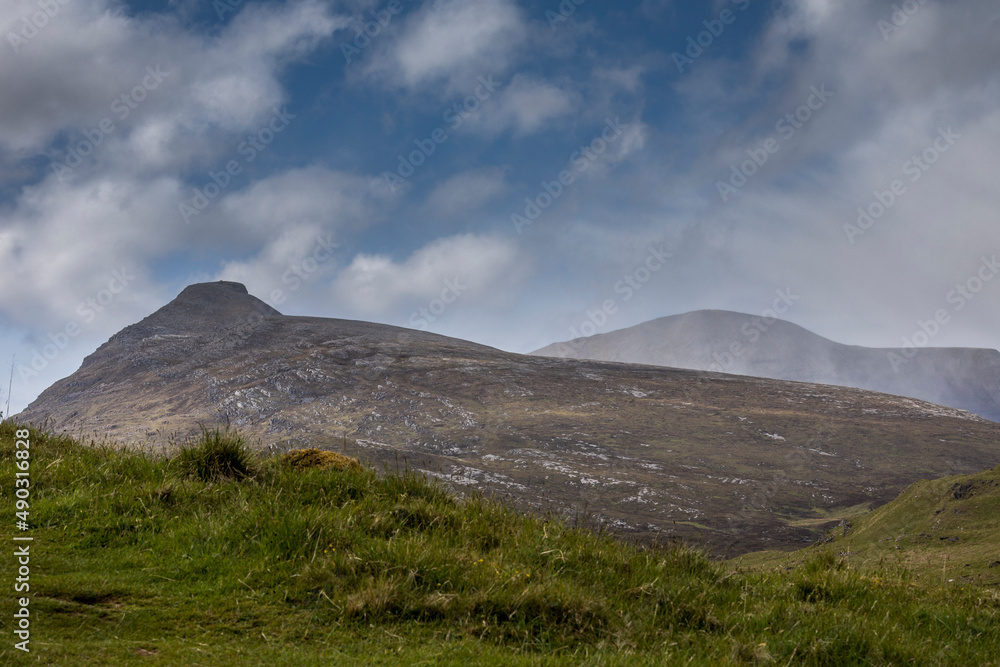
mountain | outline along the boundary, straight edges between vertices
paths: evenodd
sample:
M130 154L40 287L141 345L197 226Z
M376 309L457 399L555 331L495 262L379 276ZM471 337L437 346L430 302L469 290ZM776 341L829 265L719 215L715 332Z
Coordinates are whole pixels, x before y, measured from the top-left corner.
M653 320L625 329L551 345L535 351L534 355L655 365L860 388L911 397L972 412L1000 423L1000 352L991 349L953 348L885 349L845 345L831 341L790 322L719 310L702 310Z
M15 421L126 443L165 446L204 425L231 424L266 447L308 446L341 450L346 434L359 444L353 454L375 465L405 465L458 486L505 495L521 506L567 514L579 513L640 538L681 536L720 554L799 546L818 537L827 523L889 501L916 479L977 472L1000 463L1000 426L965 412L910 399L846 388L648 366L519 355L453 338L391 326L338 319L282 316L233 282L190 285L171 303L118 333L85 360L78 371L48 388Z

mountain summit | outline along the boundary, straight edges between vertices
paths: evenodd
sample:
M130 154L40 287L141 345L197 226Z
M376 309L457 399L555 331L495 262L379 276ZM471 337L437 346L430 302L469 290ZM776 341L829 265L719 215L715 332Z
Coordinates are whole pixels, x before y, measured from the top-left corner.
M702 310L652 320L629 328L553 344L532 353L536 355L655 365L860 388L916 398L969 411L1000 423L1000 351L970 348L928 348L914 349L872 348L836 343L790 322L728 311Z
M78 371L51 386L16 419L125 443L164 444L206 426L230 423L262 446L341 448L347 434L361 450L351 452L378 466L406 460L412 469L459 484L503 492L524 506L574 513L583 510L621 531L682 536L725 554L811 542L826 523L888 501L915 479L975 472L1000 463L1000 426L961 411L900 397L845 388L647 366L518 355L426 332L357 321L280 315L234 282L192 285L164 307L118 333L87 358Z
M169 334L196 333L215 327L227 328L244 326L248 323L262 323L266 318L282 318L281 313L250 294L244 285L234 282L219 281L212 283L201 283L188 286L172 301L137 324L125 330Z
M257 316L266 317L281 317L281 313L254 296L249 295L247 288L242 283L219 281L214 283L201 283L188 286L169 304L148 318L162 319L169 316L184 319L199 317L213 317L221 320L226 319L230 320L252 318Z

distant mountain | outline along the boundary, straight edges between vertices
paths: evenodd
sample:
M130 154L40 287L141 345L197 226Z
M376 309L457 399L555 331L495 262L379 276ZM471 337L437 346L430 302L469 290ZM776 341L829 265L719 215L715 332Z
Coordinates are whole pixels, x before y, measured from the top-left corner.
M665 317L624 329L550 345L532 353L533 355L654 365L859 388L915 398L960 409L1000 422L1000 352L991 349L957 348L884 349L845 345L823 338L795 324L728 311L703 310Z
M16 420L127 443L168 444L173 437L228 422L267 447L308 446L341 450L344 434L356 440L361 449L348 452L376 465L403 465L458 485L505 494L520 505L568 513L585 512L618 530L649 538L654 534L680 536L727 555L765 547L792 547L817 538L825 522L890 500L915 479L972 473L1000 463L1000 426L964 412L918 401L858 390L685 370L520 355L430 333L365 322L281 315L234 282L190 285L171 303L118 333L85 360L78 371L48 388Z

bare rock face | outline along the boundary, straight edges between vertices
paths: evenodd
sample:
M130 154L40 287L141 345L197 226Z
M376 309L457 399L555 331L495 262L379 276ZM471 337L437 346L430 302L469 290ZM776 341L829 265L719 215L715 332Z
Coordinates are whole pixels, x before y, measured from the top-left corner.
M813 540L827 524L889 500L915 479L977 471L1000 464L1000 426L965 412L906 398L839 387L647 366L517 355L465 341L397 327L337 319L283 316L232 282L188 286L176 299L137 324L125 328L86 359L78 371L49 388L16 419L100 438L156 445L206 426L229 422L264 446L341 449L345 434L359 445L348 453L376 465L401 463L454 484L506 494L523 506L572 513L586 510L594 520L641 537L679 535L725 555L758 548L791 547Z
M699 370L714 370L743 375L854 387L912 397L972 412L1000 423L1000 354L997 350L968 348L922 348L917 351L843 345L817 335L797 325L780 320L763 321L758 317L727 311L703 310L653 320L625 329L550 345L531 354L536 355L654 365Z

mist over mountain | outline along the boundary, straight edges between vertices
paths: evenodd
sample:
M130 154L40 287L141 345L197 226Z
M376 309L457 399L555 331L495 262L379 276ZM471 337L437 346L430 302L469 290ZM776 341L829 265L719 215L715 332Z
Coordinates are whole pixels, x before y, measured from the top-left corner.
M351 453L376 466L401 464L459 487L479 488L507 496L520 506L572 515L585 512L594 520L642 538L679 536L728 555L766 547L791 547L815 540L825 524L890 500L915 479L976 472L1000 462L1000 426L965 412L911 399L839 387L659 367L513 354L470 342L403 328L350 320L284 316L252 295L239 283L220 282L187 286L175 300L115 335L85 360L79 370L48 388L16 420L117 442L162 446L203 426L233 425L264 448L316 447L340 450L346 435L357 443Z
M911 397L968 411L1000 422L1000 351L989 349L965 348L871 348L837 343L787 321L720 310L702 310L660 318L628 328L550 345L535 351L533 355L645 364L852 387Z

